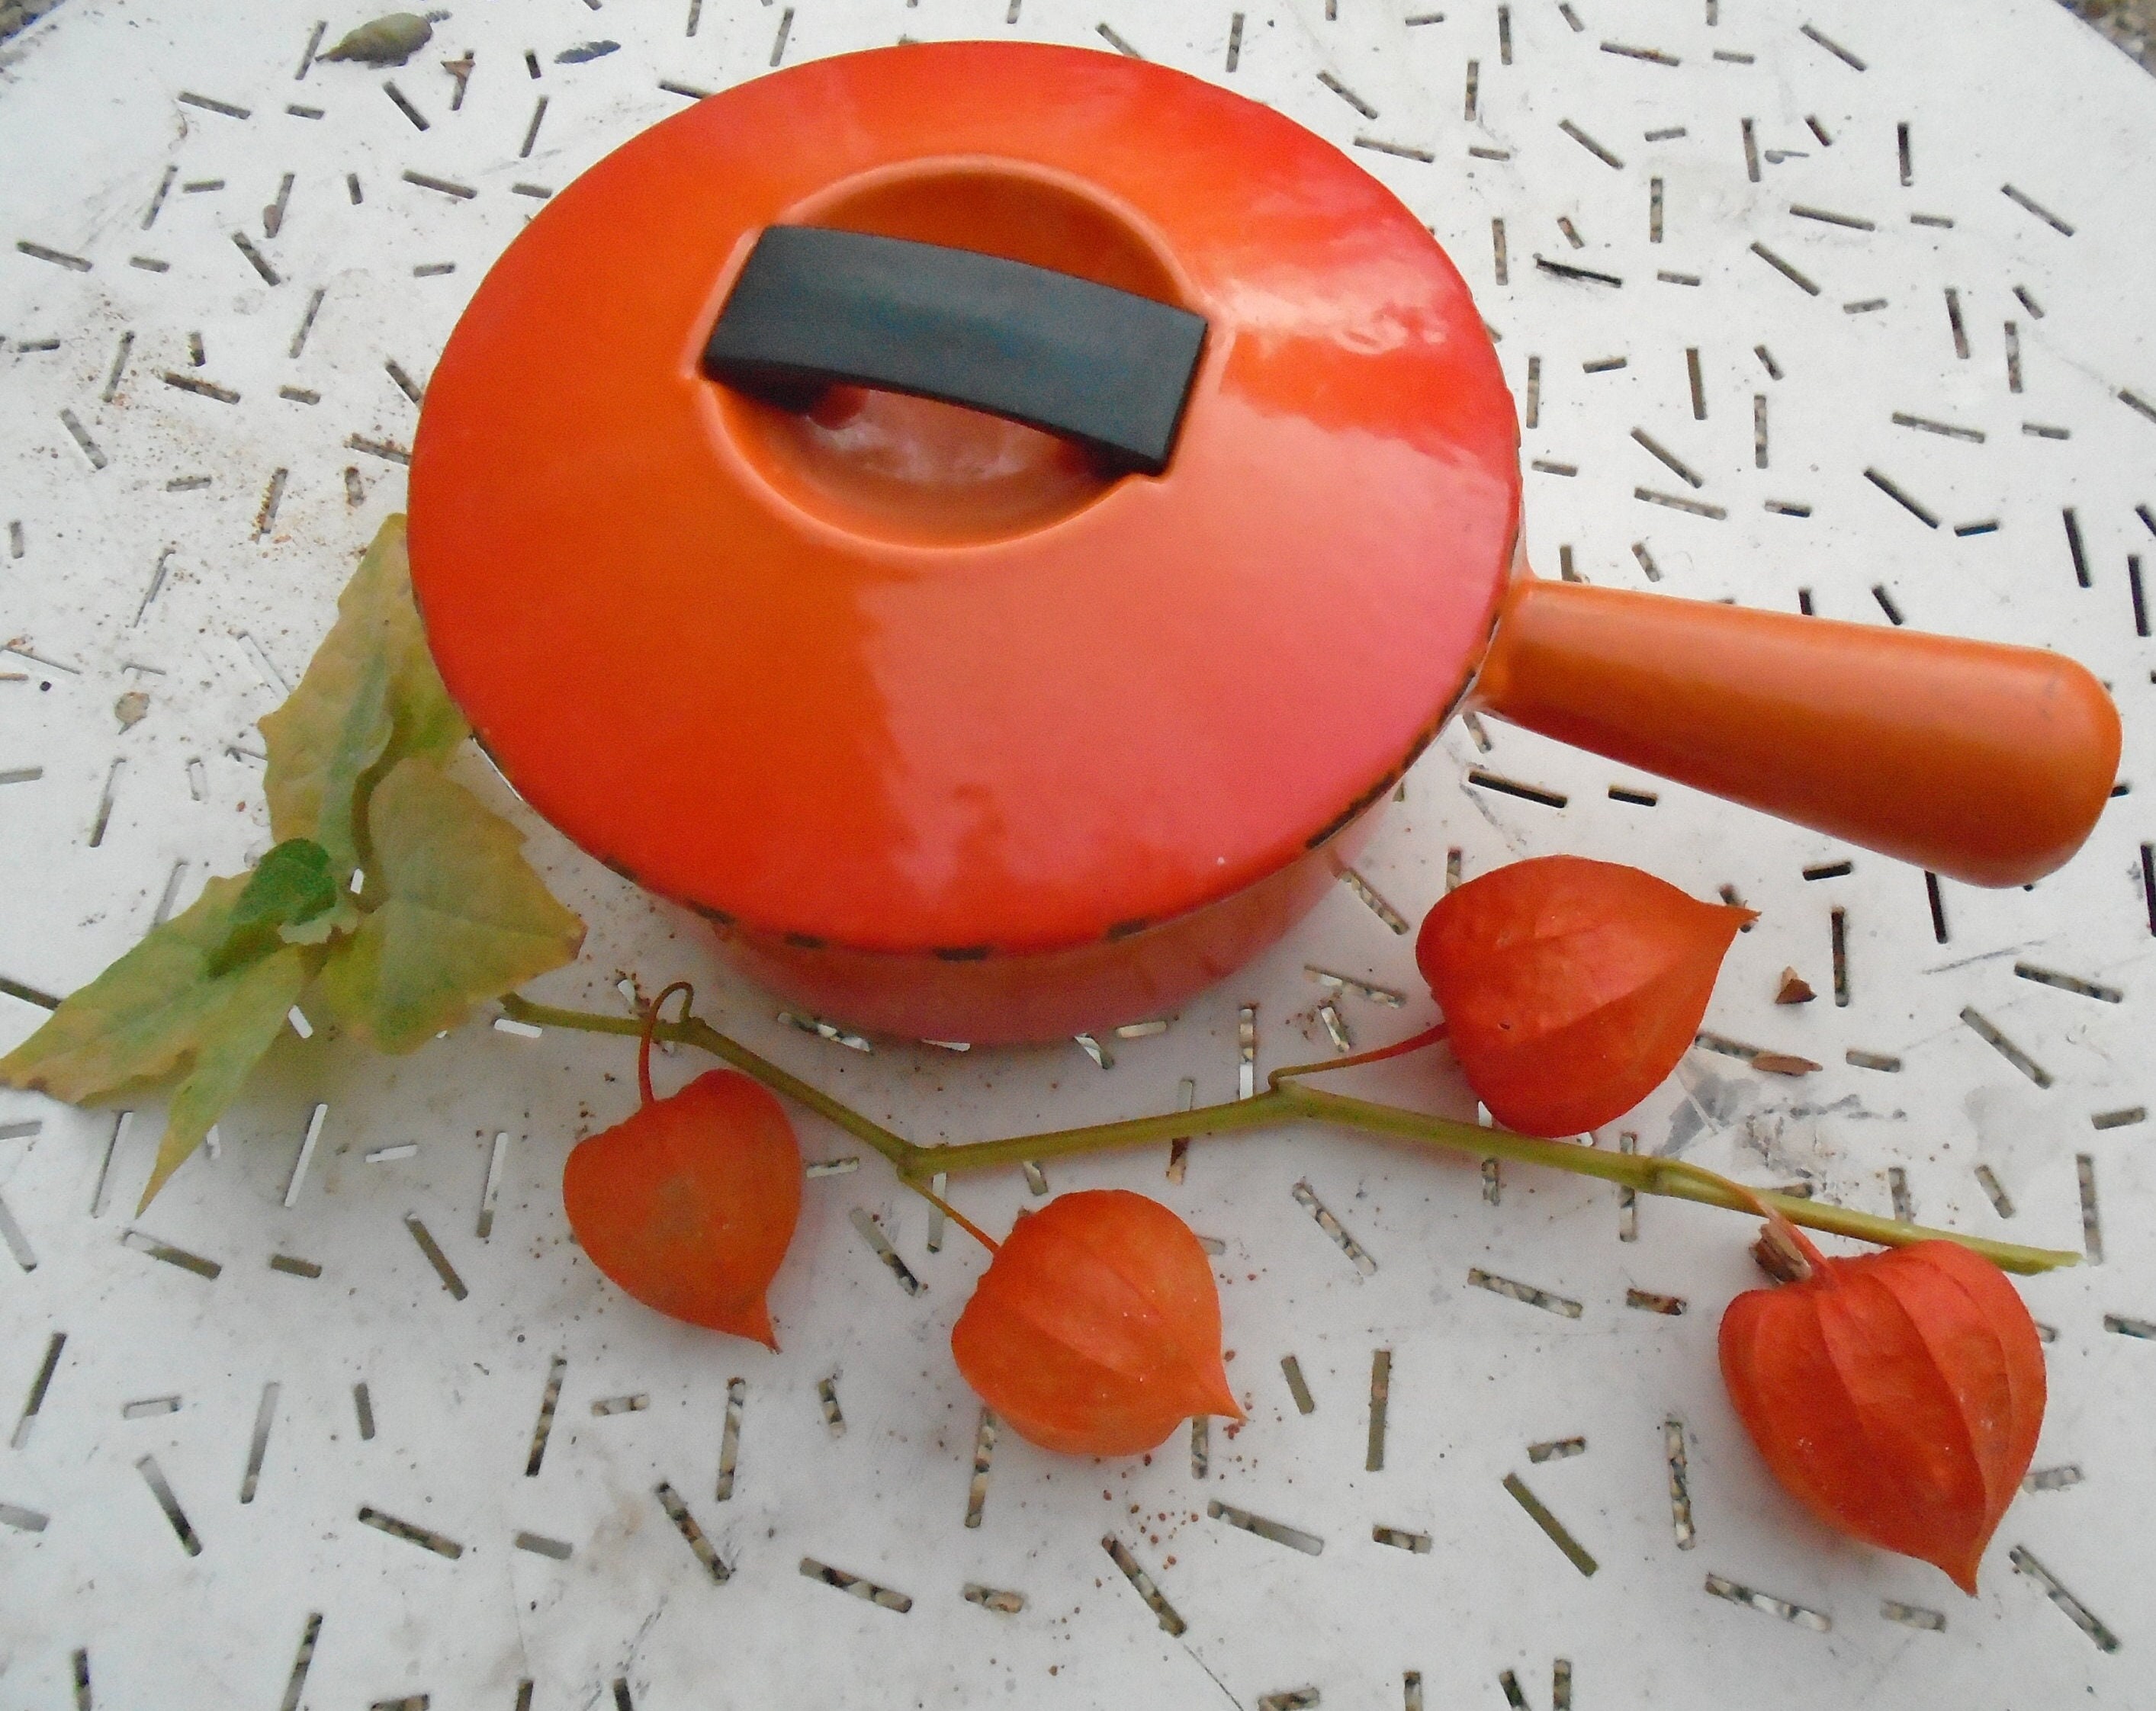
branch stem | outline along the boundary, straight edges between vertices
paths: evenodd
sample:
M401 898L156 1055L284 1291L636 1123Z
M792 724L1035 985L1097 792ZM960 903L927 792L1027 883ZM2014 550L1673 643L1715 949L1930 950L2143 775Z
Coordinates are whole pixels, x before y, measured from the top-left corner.
M1970 1248L2010 1272L2032 1274L2077 1263L2080 1257L2069 1251L2038 1249L1907 1223L1804 1198L1746 1186L1696 1165L1644 1155L1614 1153L1568 1141L1530 1137L1290 1084L1281 1089L1296 1116L1481 1156L1504 1158L1599 1178L1642 1192L1755 1214L1769 1208L1794 1224L1886 1246L1902 1246L1925 1240L1947 1240Z
M914 1160L927 1150L915 1145L696 1018L674 1023L660 1022L652 1029L653 1037L693 1045L718 1058L773 1090L809 1109L879 1151L906 1176L915 1175ZM501 1001L504 1015L535 1026L635 1036L644 1033L644 1021L537 1004L511 994Z
M1127 1149L1202 1135L1214 1135L1281 1124L1296 1114L1281 1093L1270 1090L1250 1099L1177 1112L1027 1135L915 1148L915 1170L925 1177L940 1172L965 1172L1081 1154Z
M1753 1213L1769 1209L1796 1225L1886 1246L1944 1239L1972 1249L2012 1273L2033 1274L2079 1263L2074 1252L2030 1247L1915 1225L1743 1185L1685 1161L1611 1152L1568 1141L1532 1137L1313 1089L1278 1073L1265 1092L1248 1099L1189 1110L1028 1135L925 1146L909 1142L692 1016L681 1022L656 1024L654 1037L695 1045L815 1112L883 1154L907 1186L921 1189L938 1172L962 1173L1061 1156L1152 1145L1186 1136L1217 1135L1301 1119L1480 1158L1502 1158L1598 1178L1641 1192ZM501 1001L505 1015L538 1026L634 1036L643 1033L643 1021L538 1004L512 996Z

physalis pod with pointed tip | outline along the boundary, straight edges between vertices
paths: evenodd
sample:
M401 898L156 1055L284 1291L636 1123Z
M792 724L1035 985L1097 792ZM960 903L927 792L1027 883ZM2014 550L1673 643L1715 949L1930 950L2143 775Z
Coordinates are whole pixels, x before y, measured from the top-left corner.
M1825 1258L1795 1227L1774 1216L1767 1238L1795 1280L1738 1295L1723 1314L1719 1338L1722 1369L1731 1399L1752 1440L1781 1484L1824 1523L1848 1536L1936 1565L1972 1596L1982 1554L2031 1462L2043 1416L2047 1386L2040 1339L2020 1295L1997 1265L1955 1242L1933 1240L1847 1259Z
M1066 1453L1122 1457L1151 1450L1194 1414L1242 1416L1226 1379L1221 1351L1221 1313L1209 1261L1196 1235L1168 1207L1127 1190L1093 1190L1065 1194L1019 1221L1001 1245L952 1332L952 1350L963 1375L992 1410L1019 1436L1045 1449Z
M1637 868L1563 855L1512 863L1457 888L1431 909L1417 937L1416 961L1444 1013L1445 1036L1472 1089L1499 1123L1532 1136L1582 1134L1620 1117L1668 1076L1693 1042L1725 952L1753 911L1702 902Z
M803 1166L792 1125L774 1096L751 1078L730 1069L708 1071L672 1095L655 1099L649 1075L650 1032L648 1022L639 1055L640 1108L624 1121L578 1144L564 1166L563 1199L570 1225L584 1252L608 1278L636 1299L671 1317L778 1347L764 1298L793 1237L800 1207Z

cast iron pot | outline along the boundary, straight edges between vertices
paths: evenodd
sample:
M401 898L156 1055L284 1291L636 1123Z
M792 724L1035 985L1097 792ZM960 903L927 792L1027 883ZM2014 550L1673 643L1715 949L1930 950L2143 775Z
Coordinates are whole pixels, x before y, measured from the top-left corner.
M1463 704L1975 884L2025 883L2070 856L2104 804L2119 752L2116 712L2087 672L2053 653L1536 579L1523 564L1516 416L1468 287L1414 215L1337 150L1276 112L1172 70L1114 55L1027 44L907 45L800 65L716 95L634 137L554 197L488 274L431 380L411 466L410 550L417 595L443 676L492 758L532 807L613 868L706 915L747 972L815 1014L899 1036L991 1042L1052 1038L1163 1012L1276 940L1335 881L1401 773Z

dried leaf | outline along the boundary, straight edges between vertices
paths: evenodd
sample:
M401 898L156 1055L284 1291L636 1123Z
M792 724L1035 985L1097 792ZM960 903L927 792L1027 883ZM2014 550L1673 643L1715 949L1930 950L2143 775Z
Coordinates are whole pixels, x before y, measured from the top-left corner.
M0 1064L0 1078L77 1103L116 1096L131 1087L179 1075L146 1202L199 1143L244 1079L317 970L331 1009L354 1032L388 1050L408 1050L489 999L574 956L583 923L554 901L521 856L518 834L435 767L468 732L435 671L412 597L402 516L387 520L339 600L339 617L291 698L261 723L269 746L267 792L279 842L249 876L213 880L187 912L160 927L59 1009L46 1026ZM373 871L362 898L354 899L347 882L362 860Z
M406 756L444 759L469 731L447 694L428 650L412 592L405 544L405 519L399 514L386 520L338 601L338 618L313 657L300 684L282 706L259 721L269 756L264 785L274 830L280 840L306 837L325 847L339 883L365 859L363 819L367 788Z
M1781 1227L1810 1273L1799 1282L1736 1296L1720 1324L1721 1364L1730 1397L1752 1440L1781 1484L1820 1519L1842 1534L1936 1565L1973 1596L1981 1556L2032 1459L2045 1409L2046 1375L2041 1343L2022 1298L1995 1265L1958 1244L1937 1240L1850 1259L1826 1258L1791 1227Z
M1752 910L1700 902L1637 868L1556 855L1511 863L1461 885L1432 908L1418 937L1416 961L1443 1011L1450 1045L1471 1087L1497 1121L1530 1135L1578 1134L1610 1122L1638 1103L1669 1074L1693 1041L1724 954Z
M1752 1067L1763 1072L1792 1076L1802 1075L1820 1070L1822 1066L1817 1062L1794 1054L1769 1051L1760 1051L1748 1059Z
M433 37L433 26L426 18L407 12L382 16L349 32L330 49L316 56L321 61L354 61L375 65L401 65Z
M192 906L152 931L90 982L68 997L44 1025L0 1063L10 1085L36 1089L70 1103L84 1103L162 1078L177 1068L192 1048L203 1012L216 1007L207 966L230 938L234 914L248 883L244 877L213 878Z
M1817 996L1815 991L1794 967L1784 967L1774 1000L1777 1005L1792 1005L1811 1001Z
M573 959L583 940L583 923L554 899L521 854L521 835L427 760L407 757L384 776L368 798L368 827L372 851L365 896L379 897L352 936L334 945L318 986L341 1025L381 1051L403 1053L465 1019L475 1007Z
M1189 1416L1203 1413L1241 1417L1222 1363L1220 1308L1209 1259L1198 1239L1176 1214L1152 1200L1125 1191L1101 1190L1065 1194L1019 1222L1004 1242L952 1332L952 1351L961 1371L989 1407L1024 1438L1052 1452L1106 1456L1135 1454L1154 1447Z
M775 1097L737 1071L713 1069L667 1099L649 1101L624 1122L579 1142L568 1156L562 1181L565 1207L578 1242L602 1272L630 1296L671 1317L777 1346L764 1294L785 1255L799 1214L803 1167L793 1129Z
M180 1073L144 1205L194 1150L270 1042L307 981L311 954L278 945L273 933L249 959L216 966L232 941L249 879L213 879L191 908L152 931L88 985L69 996L38 1032L0 1063L0 1080L78 1104L108 1099Z
M246 1078L277 1036L308 981L311 963L305 950L286 946L219 981L230 983L218 1008L207 1017L187 1072L174 1090L167 1109L167 1124L137 1211L149 1202L200 1143L241 1089Z

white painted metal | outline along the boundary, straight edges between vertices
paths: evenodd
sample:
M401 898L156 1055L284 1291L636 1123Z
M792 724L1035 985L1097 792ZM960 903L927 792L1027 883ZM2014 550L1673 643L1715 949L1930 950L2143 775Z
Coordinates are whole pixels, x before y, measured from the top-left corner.
M2057 645L2113 684L2128 726L2123 796L2069 869L2029 892L1946 889L1936 937L1922 875L1493 725L1486 755L1455 727L1413 776L1363 868L1413 920L1441 892L1450 848L1468 873L1553 849L1639 862L1699 894L1729 885L1763 912L1738 942L1707 1024L1828 1065L1795 1082L1707 1053L1620 1128L1764 1181L1885 1210L1898 1166L1919 1217L2072 1246L2079 1155L2101 1191L2103 1263L2031 1283L2054 1397L2037 1463L2082 1482L2025 1494L2008 1514L1979 1597L1920 1565L1836 1542L1770 1486L1724 1404L1713 1324L1753 1281L1743 1221L1509 1171L1491 1205L1472 1167L1306 1131L1199 1145L1172 1186L1155 1155L1085 1160L1050 1172L1054 1188L1119 1182L1154 1192L1225 1246L1218 1268L1248 1425L1142 1462L1058 1462L1004 1434L978 1528L963 1526L978 1407L952 1367L946 1334L981 1261L874 1159L808 1184L803 1228L775 1291L783 1353L663 1323L609 1291L568 1241L556 1182L575 1136L629 1108L629 1054L619 1042L471 1027L404 1061L286 1037L141 1228L223 1268L213 1280L124 1244L159 1114L146 1107L112 1159L109 1206L92 1214L113 1117L0 1094L0 1675L11 1705L363 1706L1240 1703L1309 1686L1329 1705L1553 1703L1554 1659L1579 1707L2147 1705L2156 1604L2147 1422L2156 1346L2105 1328L2156 1316L2144 885L2154 654L2136 632L2127 556L2156 560L2156 85L2046 0L1951 10L1764 0L1252 0L1229 69L1231 6L1143 0L686 0L459 7L403 69L322 64L295 78L316 12L281 1L73 0L0 52L0 973L64 992L267 840L253 724L296 678L403 472L351 438L405 445L415 412L384 364L422 380L476 279L536 203L630 134L714 89L788 61L895 40L984 34L1132 48L1275 104L1354 151L1428 219L1476 287L1523 400L1537 371L1530 549L1614 586ZM531 845L593 932L561 1000L617 1006L616 971L697 980L706 1012L764 1051L920 1139L1060 1125L1232 1094L1239 1006L1258 1005L1260 1068L1330 1050L1306 963L1418 992L1409 945L1344 889L1276 952L1103 1072L1078 1047L872 1057L775 1020L773 1004L725 979L695 921L650 903L534 825ZM1642 428L1700 475L1717 521L1640 501L1635 487L1691 494L1630 437ZM1584 1580L1505 1493L1517 1472L1600 1563ZM2020 1545L2123 1643L2101 1652L2008 1560ZM1400 1098L1462 1109L1463 1089L1430 1063L1363 1073ZM1679 1549L1667 1495L1665 1421L1685 1422L1694 1548ZM1707 1595L1712 1575L1831 1616L1825 1634ZM1429 1013L1349 997L1339 1010L1359 1043L1396 1037ZM1122 1539L1189 1626L1172 1638L1104 1553ZM1306 1179L1378 1268L1362 1277L1291 1196ZM905 1296L849 1222L865 1206L927 1283ZM805 1556L911 1595L903 1615L797 1572ZM716 1585L667 1519L666 1481L732 1568ZM1393 1355L1382 1471L1365 1471L1373 1352ZM1214 1498L1319 1536L1311 1555L1206 1514ZM1576 1319L1468 1286L1471 1267L1578 1300ZM1018 1173L953 1186L990 1227L1028 1190ZM2016 961L2104 981L2117 1006L2015 978ZM2040 1089L1958 1018L1973 1007L2052 1078ZM1562 812L1465 782L1471 766L1566 795ZM742 1379L737 1473L715 1494L729 1380ZM552 1438L536 1475L525 1467L543 1391L565 1360ZM362 1507L463 1546L454 1560L358 1521ZM1830 911L1845 912L1848 1002L1832 996ZM188 1556L152 1492L154 1468L201 1541ZM328 1106L296 1203L284 1204L311 1112ZM406 1228L438 1240L469 1295L454 1298ZM1792 964L1823 994L1801 1010L1770 1002ZM67 1338L26 1437L13 1411ZM1676 1318L1626 1309L1628 1288L1676 1293ZM1881 1601L1945 1613L1943 1633L1881 1615ZM1868 467L1940 519L1932 530L1867 481ZM1982 431L1981 443L1897 425L1896 412ZM311 1612L320 1629L304 1692L288 1688ZM1025 1596L1019 1614L962 1597L969 1582ZM813 1159L860 1150L807 1117ZM1537 255L1622 279L1620 288L1542 271ZM1374 1542L1373 1525L1429 1534L1426 1555ZM2078 587L2061 509L2078 520L2089 586ZM270 1427L252 1500L242 1498L258 1417ZM2001 193L2009 182L2074 229L2066 236ZM1315 1401L1301 1413L1280 1369L1293 1354ZM1527 1447L1584 1436L1584 1453L1532 1463ZM40 1013L0 997L0 1042ZM477 192L457 198L404 181L415 171ZM619 49L579 64L556 56L587 40Z

